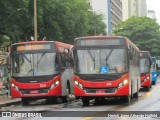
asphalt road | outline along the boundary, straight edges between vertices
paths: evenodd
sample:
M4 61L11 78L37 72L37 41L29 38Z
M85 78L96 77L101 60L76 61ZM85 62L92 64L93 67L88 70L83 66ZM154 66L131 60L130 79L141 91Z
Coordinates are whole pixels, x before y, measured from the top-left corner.
M145 91L140 91L139 94L139 98L137 99L133 99L130 104L124 103L118 99L107 99L103 102L99 103L95 103L94 100L91 101L89 106L83 106L81 101L80 99L72 101L72 102L63 104L60 99L57 103L51 104L46 104L45 100L43 100L33 101L30 105L26 106L18 105L13 105L8 107L2 108L4 109L0 111L11 111L15 118L6 117L2 117L6 120L14 119L19 120L23 119L23 118L19 118L17 117L18 115L24 117L26 120L30 120L51 119L61 120L65 119L70 120L74 119L75 120L105 120L103 119L110 120L130 120L134 119L139 120L155 120L160 119L160 80L159 78L156 84L157 85L153 85L151 90L147 92ZM33 116L37 116L38 117L33 117ZM31 117L29 118L25 118L26 117Z

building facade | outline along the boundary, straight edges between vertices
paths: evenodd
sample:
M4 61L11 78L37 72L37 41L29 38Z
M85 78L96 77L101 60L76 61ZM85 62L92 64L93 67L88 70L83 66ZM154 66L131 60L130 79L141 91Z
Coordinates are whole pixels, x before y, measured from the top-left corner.
M151 18L152 19L156 20L156 18L155 11L153 10L148 10L147 13L147 17Z
M117 26L122 20L122 0L110 0L110 13L111 25L111 29ZM102 13L104 16L104 22L105 22L107 26L106 27L106 33L108 29L107 30L108 22L108 0L89 0L91 6L94 12L98 13Z
M133 16L137 16L137 0L122 0L122 7L123 17L123 21L124 21Z
M133 16L147 16L147 9L146 0L110 0L110 12L111 26L111 30L117 26L121 21L124 21ZM93 11L96 13L102 13L104 16L104 21L106 24L106 32L108 31L107 26L109 26L108 23L108 0L89 0L89 2Z
M143 16L147 16L147 7L146 0L137 0L137 16L142 17Z

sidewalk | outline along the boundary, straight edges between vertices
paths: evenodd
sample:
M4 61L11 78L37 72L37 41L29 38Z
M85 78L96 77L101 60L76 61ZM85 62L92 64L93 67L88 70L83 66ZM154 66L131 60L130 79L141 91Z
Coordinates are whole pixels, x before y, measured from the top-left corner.
M21 104L21 99L19 98L13 98L9 97L6 95L0 95L0 108L3 107L12 105L17 104Z

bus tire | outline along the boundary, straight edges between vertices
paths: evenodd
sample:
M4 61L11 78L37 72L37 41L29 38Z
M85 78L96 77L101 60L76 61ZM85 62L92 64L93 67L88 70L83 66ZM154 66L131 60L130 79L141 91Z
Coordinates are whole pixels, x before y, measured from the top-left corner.
M85 97L80 98L82 99L83 106L88 106L89 104L89 98Z
M131 95L126 95L128 96L122 96L121 99L124 103L130 103L131 99Z
M57 98L55 97L49 97L47 98L46 99L46 104L58 103L57 102Z
M27 98L22 98L21 100L22 102L23 107L24 106L29 105L29 99Z
M155 85L155 81L152 81L152 85Z
M150 86L145 86L144 89L145 91L149 91L150 90Z
M152 87L152 83L150 86L150 90Z
M134 95L134 98L138 99L138 96L139 92L137 91L138 92L134 93L133 97Z

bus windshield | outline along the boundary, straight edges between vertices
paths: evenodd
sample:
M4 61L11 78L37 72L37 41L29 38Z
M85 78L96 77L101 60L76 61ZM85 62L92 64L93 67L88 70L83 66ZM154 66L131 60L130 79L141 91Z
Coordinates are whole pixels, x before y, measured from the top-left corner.
M12 63L13 70L12 73L13 76L18 77L33 76L50 75L55 74L56 70L58 66L56 65L59 65L55 62L56 57L56 53L51 53L43 52L41 53L32 53L20 54L16 54L13 56Z
M103 48L98 49L90 48L91 49L77 50L77 55L78 63L76 67L76 72L80 74L103 74L118 73L122 73L127 72L127 61L126 50L124 49L107 49Z
M140 60L140 72L142 73L146 73L150 71L150 64L148 59L142 58Z

